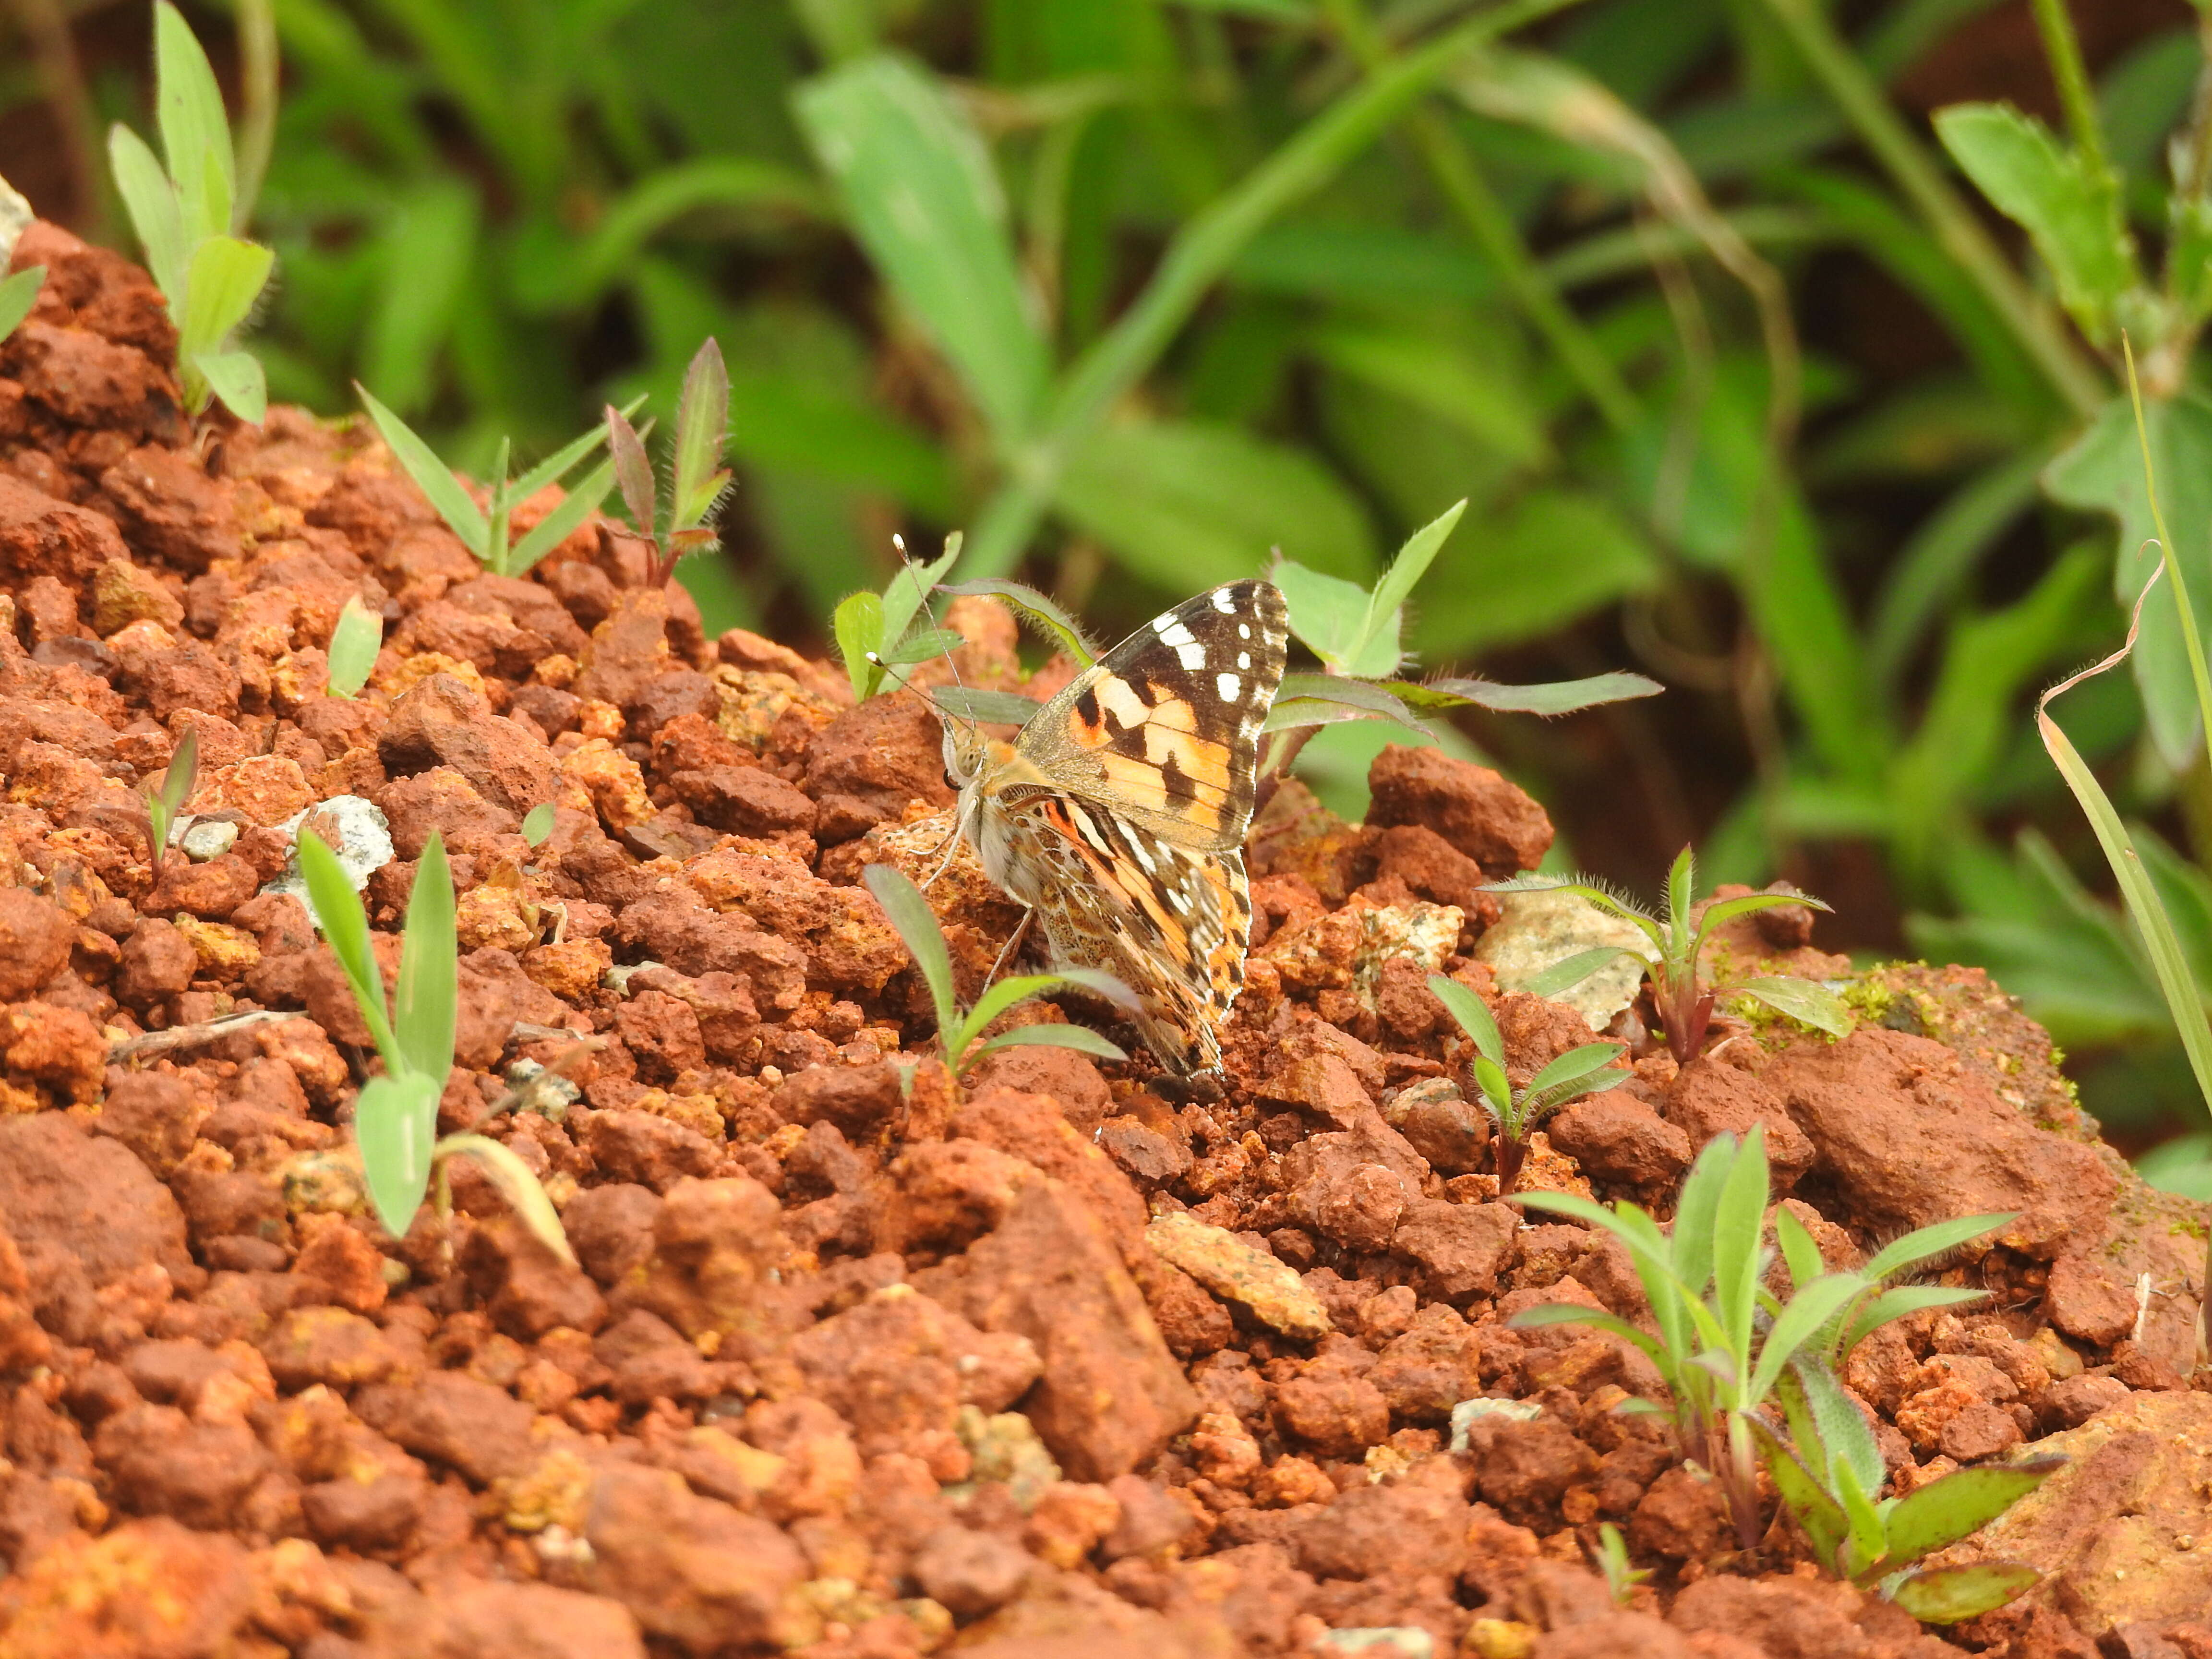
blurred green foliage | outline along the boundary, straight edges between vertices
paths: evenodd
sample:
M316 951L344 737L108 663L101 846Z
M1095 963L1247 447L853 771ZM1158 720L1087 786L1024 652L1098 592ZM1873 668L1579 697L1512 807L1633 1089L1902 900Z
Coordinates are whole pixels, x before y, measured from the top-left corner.
M2122 328L2136 342L2187 579L2212 584L2212 405L2198 391L2197 331L2212 297L2207 121L2191 102L2203 58L2187 16L2081 54L2059 0L273 0L283 94L254 231L278 251L278 285L256 339L275 396L340 412L356 378L458 465L483 472L503 435L542 457L606 403L647 393L664 409L702 337L727 358L736 486L723 521L731 558L686 570L713 615L820 644L840 598L885 585L895 529L924 547L964 529L963 575L1022 574L1111 636L1167 600L1262 566L1271 547L1310 569L1365 585L1401 540L1460 498L1471 503L1407 613L1405 643L1438 672L1499 660L1520 679L1640 665L1674 693L1563 728L1473 727L1580 834L1636 844L1646 890L1691 829L1722 881L1802 870L1847 914L1894 902L1921 949L1989 963L2070 1042L2141 1047L2166 1029L2138 943L2081 881L2099 866L2026 714L2038 686L2114 642L2142 575L2141 483L2113 369ZM2197 762L2178 635L2161 620L2136 667L2073 694L2068 728L2130 811L2186 848L2159 877L2206 914L2212 779ZM1975 30L2014 43L2018 85L1970 86L1944 67L1946 44ZM142 121L143 89L107 76L87 103ZM82 9L78 33L139 23L133 3ZM227 3L185 7L221 57ZM1845 895L1826 872L1872 866L1881 882Z

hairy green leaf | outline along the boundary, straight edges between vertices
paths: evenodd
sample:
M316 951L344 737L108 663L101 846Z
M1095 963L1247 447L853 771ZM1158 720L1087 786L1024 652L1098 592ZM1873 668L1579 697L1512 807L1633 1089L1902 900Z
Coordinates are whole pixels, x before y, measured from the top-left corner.
M604 409L607 441L623 501L641 535L654 536L657 527L655 482L650 460L636 431L629 420L611 404Z
M966 643L965 637L953 629L933 629L909 635L897 644L878 653L878 660L886 665L901 666L922 663L946 657Z
M672 481L672 528L683 529L703 524L730 476L720 465L730 420L730 382L717 340L710 337L702 343L688 367L678 399Z
M1308 568L1295 560L1277 559L1268 574L1285 596L1291 633L1326 663L1346 673L1354 672L1353 659L1358 654L1368 619L1370 594L1356 583ZM1395 653L1374 675L1389 674L1397 667Z
M916 615L925 610L928 595L957 562L963 538L957 531L948 536L937 559L919 564L902 556L901 564L884 588L882 598L884 649L902 644Z
M1797 1455L1761 1419L1747 1413L1743 1418L1757 1443L1780 1499L1805 1533L1819 1560L1833 1568L1848 1531L1848 1522L1840 1505Z
M1978 1214L1947 1220L1920 1228L1891 1242L1862 1266L1861 1271L1878 1283L2000 1229L2018 1217L2018 1212Z
M1503 1064L1504 1043L1493 1016L1480 998L1466 985L1438 973L1429 975L1427 984L1454 1019L1474 1042L1479 1053L1495 1063Z
M1954 1624L2006 1605L2034 1586L2041 1576L2033 1567L2020 1563L1985 1563L1916 1572L1897 1583L1889 1597L1908 1613L1924 1623Z
M1080 669L1087 668L1096 660L1097 653L1078 623L1047 596L1024 584L1003 579L984 579L939 586L942 592L958 596L988 596L1000 599L1023 616L1045 629Z
M191 356L219 350L233 331L244 323L266 283L274 262L274 253L264 246L227 236L216 236L201 242L192 252L188 270L186 305L179 325L179 356Z
M1261 730L1273 732L1369 719L1382 719L1427 736L1425 730L1395 695L1372 683L1338 674L1285 673Z
M1376 584L1369 598L1358 642L1349 666L1352 672L1376 678L1395 672L1403 653L1401 644L1402 607L1463 515L1468 502L1463 498L1436 519L1414 532L1402 545L1396 557Z
M2048 1455L2010 1464L1989 1464L1960 1469L1911 1491L1898 1502L1887 1516L1887 1557L1874 1571L1881 1574L1905 1566L1972 1534L2041 1485L2069 1461L2063 1456Z
M1644 958L1632 950L1624 946L1601 946L1577 951L1550 965L1526 981L1521 988L1525 994L1542 997L1554 997L1589 978L1592 975L1626 956L1644 963Z

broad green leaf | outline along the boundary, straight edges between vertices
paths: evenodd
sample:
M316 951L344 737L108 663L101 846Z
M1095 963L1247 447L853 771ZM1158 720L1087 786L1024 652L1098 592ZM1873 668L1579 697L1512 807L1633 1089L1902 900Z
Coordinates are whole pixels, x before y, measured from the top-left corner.
M969 1064L1003 1048L1016 1046L1056 1046L1111 1060L1126 1060L1129 1057L1124 1050L1098 1032L1082 1025L1051 1024L1024 1026L989 1038L972 1054Z
M108 149L115 182L145 256L147 267L168 303L173 321L179 320L185 295L185 276L191 246L186 243L176 191L150 148L131 130L118 123L110 128Z
M1747 995L1794 1019L1838 1037L1848 1036L1855 1027L1855 1020L1839 995L1817 982L1784 976L1759 976L1735 982L1725 988L1728 994Z
M1915 1572L1896 1584L1889 1598L1912 1617L1930 1624L1952 1624L2004 1606L2034 1586L2040 1576L2035 1568L2019 1563L1987 1563Z
M1407 538L1369 596L1362 641L1349 667L1353 673L1375 678L1395 672L1401 658L1401 620L1403 606L1464 514L1468 502L1463 498Z
M0 341L7 338L22 321L34 304L47 270L44 265L33 265L9 276L0 282Z
M355 1136L362 1157L367 1185L380 1220L395 1238L406 1235L428 1188L442 1079L401 1071L373 1077L362 1087L355 1104Z
M2039 1486L2068 1462L2064 1456L2044 1456L2009 1465L1987 1464L1956 1471L1917 1488L1897 1502L1887 1516L1888 1557L1880 1570L1886 1571L1908 1565L1972 1534Z
M1045 629L1080 669L1091 666L1097 654L1077 623L1048 597L1024 584L1001 579L983 579L959 583L940 585L939 591L957 596L985 596L999 598L1021 615Z
M489 549L489 525L449 468L410 428L356 381L356 389L383 440L404 470L461 541L479 561L487 558Z
M549 801L536 805L523 817L520 830L528 845L533 848L542 846L550 836L556 823L557 815L556 805Z
M882 599L875 592L864 591L852 594L838 605L832 617L833 633L853 688L855 702L864 701L872 694L881 677L881 667L869 659L884 644L884 612Z
M1658 683L1636 672L1614 672L1572 681L1522 685L1502 684L1478 678L1442 677L1421 682L1385 680L1382 683L1413 708L1424 712L1470 705L1498 711L1555 716L1612 703L1658 695L1665 689Z
M969 688L940 686L930 688L929 696L939 709L950 715L986 724L1025 725L1037 712L1042 705L1033 699L1013 693L991 691Z
M1341 482L1308 452L1261 440L1240 428L1204 422L1132 420L1093 433L1070 458L1055 502L1067 520L1117 554L1127 569L1160 587L1182 594L1249 574L1273 547L1314 571L1362 580L1372 575L1377 561L1366 512ZM1353 626L1366 602L1362 592Z
M1355 672L1352 664L1359 652L1371 595L1357 584L1310 569L1292 559L1277 560L1268 574L1285 597L1291 633L1325 662L1346 673ZM1372 673L1379 675L1395 672L1399 657L1394 653L1389 662Z
M1914 1231L1888 1243L1859 1269L1870 1279L1880 1282L1994 1231L2017 1218L2019 1212L1978 1214L1940 1222Z
M643 536L653 537L657 530L656 488L651 462L634 426L610 404L604 411L608 444L622 497L634 524Z
M350 699L359 692L373 672L382 641L382 617L368 610L356 595L348 599L333 629L327 648L328 681L331 695Z
M1502 1063L1504 1051L1501 1034L1486 1003L1469 988L1441 974L1431 974L1427 980L1429 988L1444 1006L1448 1012L1474 1042L1479 1053L1495 1063Z
M1644 960L1637 951L1622 946L1601 946L1578 951L1559 960L1524 981L1521 988L1525 994L1542 997L1555 997L1588 979L1590 975L1624 957Z
M1817 1244L1802 1222L1787 1207L1777 1207L1773 1218L1778 1243L1795 1287L1804 1286L1825 1271L1826 1264Z
M266 416L267 394L265 374L260 359L248 350L234 349L226 351L197 353L191 358L191 366L210 391L235 416L249 424L259 425Z
M1295 673L1285 675L1261 730L1274 732L1365 719L1383 719L1427 736L1418 720L1393 694L1371 683L1340 675Z
M887 865L869 865L863 870L863 879L910 952L931 995L941 1036L949 1040L959 1026L951 957L937 919L920 889L903 873Z
M227 115L210 62L187 24L169 0L158 0L155 9L155 42L157 119L168 173L177 189L187 246L228 234L236 184L235 164Z
M878 53L848 63L802 87L794 99L799 123L826 170L837 182L855 234L889 286L946 356L1003 447L1028 436L1036 420L1048 373L1049 351L1008 240L1004 204L988 149L968 118L934 77L902 58Z
M568 537L599 505L615 482L615 463L609 459L568 489L563 501L536 525L507 552L504 574L520 577Z
M572 1268L578 1265L557 1212L534 1172L512 1149L486 1136L460 1133L437 1141L434 1155L442 1158L467 1157L477 1164L530 1231Z
M458 1013L456 896L441 832L433 830L417 862L406 913L394 1007L396 1034L405 1071L434 1079L441 1090L452 1068Z
M702 524L729 478L720 464L730 417L729 381L718 342L710 336L701 346L687 368L678 405L676 441L672 475L672 528L683 529Z
M1992 204L2025 229L2056 283L2061 301L2093 342L2111 343L2116 311L2124 295L2139 281L2135 251L2113 184L2062 143L2042 121L2005 105L1962 104L1936 111L1932 122L1943 145Z
M394 1036L362 903L334 852L313 830L302 829L297 837L297 860L312 913L345 975L373 1039L390 1073L398 1073L404 1066L403 1053Z

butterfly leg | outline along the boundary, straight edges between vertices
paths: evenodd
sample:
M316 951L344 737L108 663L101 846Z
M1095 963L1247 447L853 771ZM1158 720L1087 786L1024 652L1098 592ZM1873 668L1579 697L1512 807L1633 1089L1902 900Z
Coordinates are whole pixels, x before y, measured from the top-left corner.
M1021 919L1007 943L1002 949L982 984L978 988L976 994L979 999L999 977L1002 969L1014 958L1035 918L1036 908L1032 906L1024 909Z

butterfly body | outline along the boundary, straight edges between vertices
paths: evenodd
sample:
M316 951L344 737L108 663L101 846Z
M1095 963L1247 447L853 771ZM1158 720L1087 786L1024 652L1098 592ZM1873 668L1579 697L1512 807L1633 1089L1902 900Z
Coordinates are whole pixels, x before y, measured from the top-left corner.
M962 787L957 820L992 878L1030 910L1042 926L1054 966L1094 968L1114 975L1137 993L1139 1030L1162 1062L1182 1074L1219 1068L1218 1030L1241 987L1251 916L1241 848L1252 810L1259 734L1283 672L1287 618L1280 592L1266 582L1244 580L1200 594L1139 629L1048 702L1011 743L987 738L971 727L947 726L946 766Z

